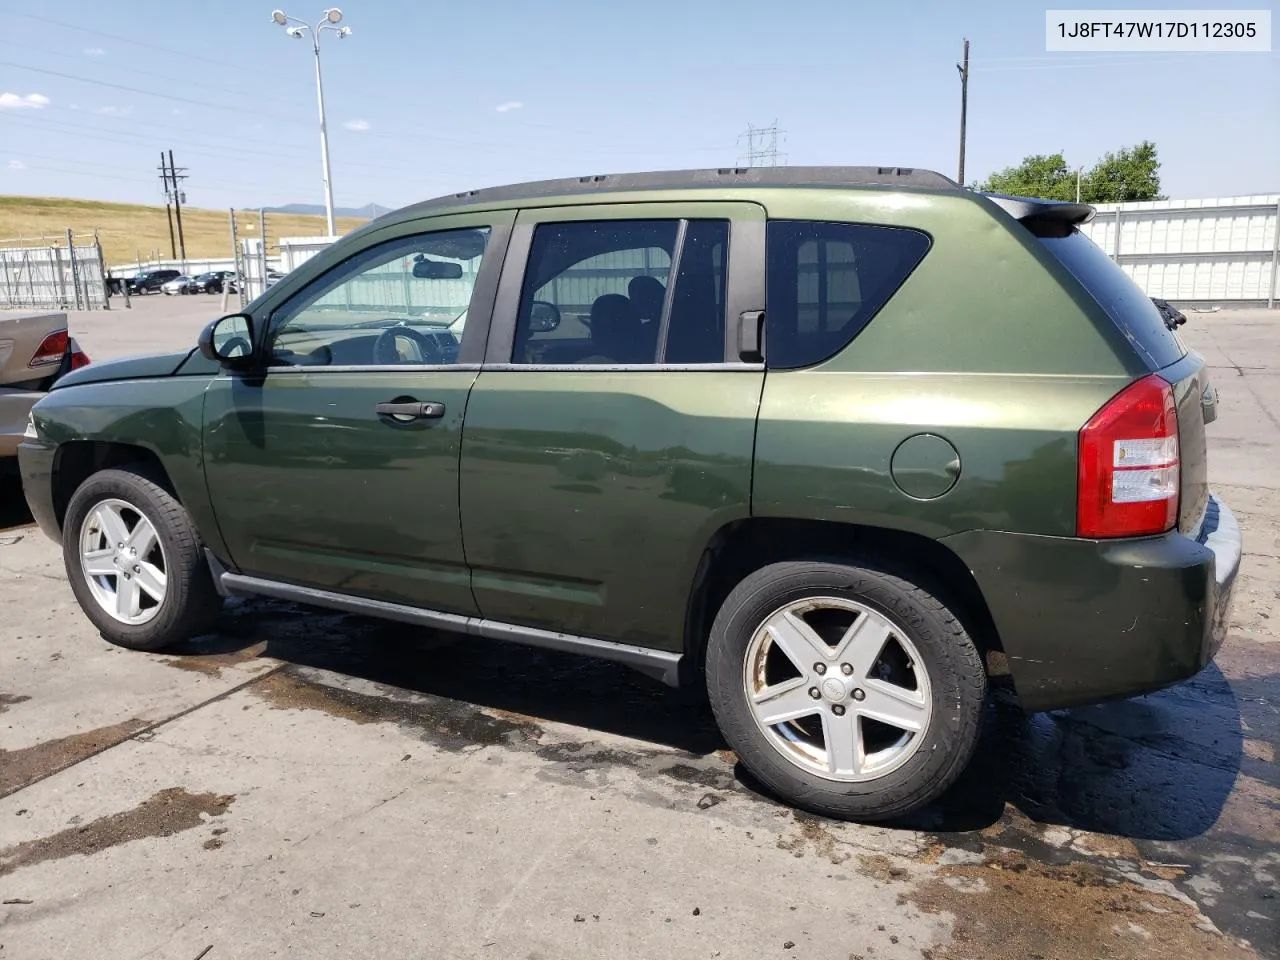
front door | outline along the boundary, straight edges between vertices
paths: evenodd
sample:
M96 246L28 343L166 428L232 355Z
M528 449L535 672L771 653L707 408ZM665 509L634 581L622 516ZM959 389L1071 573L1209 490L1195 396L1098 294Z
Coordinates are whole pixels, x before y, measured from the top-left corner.
M737 318L741 312L763 309L763 208L745 203L656 203L531 210L519 214L501 282L484 368L473 389L464 430L461 487L463 531L477 604L485 618L656 648L680 649L687 598L699 558L716 529L749 516L754 433L764 368L737 361Z
M218 524L232 562L246 574L349 594L464 614L476 613L459 527L458 472L464 410L479 367L496 282L513 214L493 213L439 218L410 227L389 228L294 292L268 313L265 349L270 359L265 377L223 373L213 381L206 397L204 443L208 486Z

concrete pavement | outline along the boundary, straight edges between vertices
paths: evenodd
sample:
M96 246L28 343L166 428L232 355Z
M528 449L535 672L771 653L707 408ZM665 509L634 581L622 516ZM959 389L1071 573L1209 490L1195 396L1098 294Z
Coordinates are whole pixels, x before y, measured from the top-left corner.
M1182 687L1131 701L1028 717L997 696L983 747L971 770L943 802L908 824L869 828L799 815L763 796L721 742L708 716L638 674L604 663L254 600L227 606L217 635L166 656L131 653L103 643L76 609L55 546L29 526L6 488L0 564L0 960L51 958L408 957L596 958L603 957L965 958L1280 957L1280 474L1280 312L1192 314L1186 339L1210 361L1221 394L1220 421L1210 426L1212 480L1243 522L1247 551L1230 638L1216 664ZM72 316L72 330L94 358L185 346L218 311L218 298L149 298L129 312Z

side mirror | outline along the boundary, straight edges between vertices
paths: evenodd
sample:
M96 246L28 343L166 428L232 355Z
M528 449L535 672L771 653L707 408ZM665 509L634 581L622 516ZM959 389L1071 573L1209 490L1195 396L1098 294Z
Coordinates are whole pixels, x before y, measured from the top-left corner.
M557 328L561 322L561 317L558 309L553 303L542 301L533 301L530 307L530 313L529 328L531 333L548 332Z
M229 368L244 368L252 362L254 355L254 321L248 314L232 314L220 318L207 325L200 335L198 342L202 355L209 359Z
M414 278L445 280L461 279L463 273L461 264L453 262L430 260L419 254L419 258L415 260L412 271Z

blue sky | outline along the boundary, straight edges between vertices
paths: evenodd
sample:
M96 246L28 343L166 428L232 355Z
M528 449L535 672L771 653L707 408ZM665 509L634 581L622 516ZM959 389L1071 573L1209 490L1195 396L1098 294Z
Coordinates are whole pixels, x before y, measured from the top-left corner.
M1016 0L886 3L756 0L592 0L449 0L350 0L342 6L352 37L322 41L336 203L395 206L447 192L519 180L630 170L732 165L743 157L739 138L748 125L778 123L789 164L897 164L956 174L961 40L970 37L972 67L966 180L975 180L1028 154L1064 150L1070 164L1090 164L1107 150L1149 139L1159 147L1165 192L1174 198L1280 192L1280 53L1046 54L1043 6ZM0 193L159 202L158 153L168 147L189 171L188 204L215 208L323 201L310 43L289 38L269 20L273 1L0 0ZM285 11L314 23L326 3L289 1ZM1095 8L1161 6L1094 2Z

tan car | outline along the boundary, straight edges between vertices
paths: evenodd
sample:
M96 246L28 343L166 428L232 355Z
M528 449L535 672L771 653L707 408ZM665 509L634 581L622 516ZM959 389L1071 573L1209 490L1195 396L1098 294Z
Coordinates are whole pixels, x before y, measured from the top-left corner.
M87 365L89 360L69 334L66 313L11 312L0 312L0 473L14 466L17 448L27 427L31 406L45 394L56 380L69 371Z

